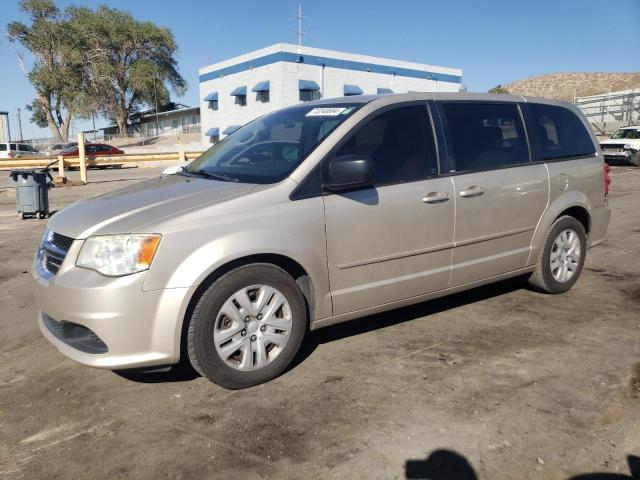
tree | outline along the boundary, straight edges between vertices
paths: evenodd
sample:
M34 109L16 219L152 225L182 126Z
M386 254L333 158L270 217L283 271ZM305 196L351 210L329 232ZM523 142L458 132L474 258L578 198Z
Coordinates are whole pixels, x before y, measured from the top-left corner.
M499 84L489 90L488 93L501 94L508 94L509 92L507 88L502 86L503 85Z
M19 22L11 22L8 26L8 37L11 42L18 43L32 54L34 62L30 70L26 67L23 54L19 53L18 57L21 67L35 88L37 98L31 103L32 118L38 126L48 126L53 137L59 142L67 142L72 117L87 112L84 84L81 65L75 41L69 34L69 19L60 11L52 0L21 0L20 7L30 18L30 24Z
M167 28L160 27L151 22L137 20L128 13L102 5L95 11L85 7L71 7L67 10L71 21L71 31L74 38L81 39L83 56L83 72L88 81L90 90L98 103L100 112L117 123L120 133L127 133L127 121L130 115L140 110L142 105L153 105L156 101L161 104L169 100L169 89L181 96L186 89L186 82L177 70L177 62L174 57L177 47L172 32Z

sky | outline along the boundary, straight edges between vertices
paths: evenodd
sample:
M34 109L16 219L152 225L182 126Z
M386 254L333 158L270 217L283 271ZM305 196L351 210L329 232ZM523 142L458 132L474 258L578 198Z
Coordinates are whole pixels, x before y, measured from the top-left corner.
M640 71L640 0L385 0L303 0L305 45L463 69L463 81L471 92L483 92L496 85L550 72L623 72ZM198 104L198 68L278 42L296 43L295 22L290 16L298 9L298 0L178 0L56 0L60 8L75 4L94 8L101 3L130 12L138 19L152 21L173 31L178 47L177 57L179 68L189 87L185 95L174 100L193 106ZM15 111L21 107L24 138L51 136L49 131L32 125L24 108L33 99L34 90L18 66L16 46L6 39L6 24L13 20L27 21L16 0L0 0L0 110L9 111L13 131L15 131ZM77 122L74 129L90 128L90 123ZM107 120L96 119L96 127L107 126Z

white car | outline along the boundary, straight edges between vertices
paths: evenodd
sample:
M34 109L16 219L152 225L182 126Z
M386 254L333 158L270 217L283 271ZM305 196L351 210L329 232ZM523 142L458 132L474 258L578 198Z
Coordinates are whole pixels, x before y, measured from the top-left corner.
M640 166L640 126L631 126L621 128L612 134L610 138L600 143L601 148L605 159L605 161L622 162L630 163L636 166Z
M25 157L36 157L44 155L29 144L21 143L8 143L0 143L0 159L9 159Z

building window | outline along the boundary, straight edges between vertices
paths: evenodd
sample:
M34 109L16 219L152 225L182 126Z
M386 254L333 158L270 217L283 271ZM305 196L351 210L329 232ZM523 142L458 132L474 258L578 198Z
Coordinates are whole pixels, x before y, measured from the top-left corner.
M211 136L209 137L211 145L212 144L214 144L218 142L219 140L219 136L217 135L213 136Z
M217 111L219 107L218 106L218 100L208 101L209 105L209 109L216 111Z
M247 104L246 95L238 95L236 96L235 97L235 104L241 106L246 106Z
M310 101L317 100L321 98L321 95L319 90L299 90L299 100L305 102Z
M265 90L263 91L258 91L256 95L256 100L259 102L264 103L268 103L270 100L269 90Z

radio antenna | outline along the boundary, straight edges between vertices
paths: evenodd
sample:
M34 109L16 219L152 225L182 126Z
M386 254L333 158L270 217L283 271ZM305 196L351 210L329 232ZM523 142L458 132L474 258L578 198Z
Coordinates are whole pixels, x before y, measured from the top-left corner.
M290 18L297 20L297 30L293 31L297 37L298 43L298 53L301 53L302 41L303 37L308 33L303 31L302 26L303 20L307 19L308 17L303 16L302 9L302 4L299 2L297 14L292 14Z

